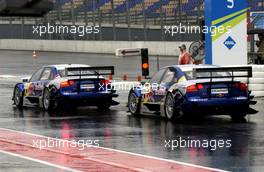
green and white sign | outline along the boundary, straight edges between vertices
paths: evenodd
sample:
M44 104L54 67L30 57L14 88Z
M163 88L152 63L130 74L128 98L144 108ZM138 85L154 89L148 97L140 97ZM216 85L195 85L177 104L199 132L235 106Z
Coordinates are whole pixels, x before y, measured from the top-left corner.
M212 31L206 34L206 57L205 64L224 65L243 65L247 64L247 4L246 0L205 0L205 23L207 27L211 28Z

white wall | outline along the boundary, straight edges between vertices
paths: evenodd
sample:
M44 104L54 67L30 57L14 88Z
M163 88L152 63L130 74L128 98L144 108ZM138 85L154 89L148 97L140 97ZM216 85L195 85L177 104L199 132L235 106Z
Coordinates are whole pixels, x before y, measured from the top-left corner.
M191 42L153 42L131 41L132 42L126 41L76 41L54 40L33 40L11 39L0 39L0 49L17 50L32 50L47 51L70 52L76 52L97 53L101 53L114 54L116 49L121 48L148 48L150 55L173 56L177 56L179 53L178 48L181 44L185 44L188 48Z

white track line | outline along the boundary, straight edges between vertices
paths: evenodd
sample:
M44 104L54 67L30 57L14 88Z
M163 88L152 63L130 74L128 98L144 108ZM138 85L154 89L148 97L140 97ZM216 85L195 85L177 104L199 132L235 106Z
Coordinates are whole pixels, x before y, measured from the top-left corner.
M193 164L189 163L187 163L179 161L172 160L161 158L156 157L147 155L145 155L134 153L129 152L125 151L119 150L108 148L103 147L91 146L92 147L103 149L111 151L119 152L120 153L130 154L131 155L143 157L157 160L169 162L179 164L197 168L209 170L221 172L228 172L228 171L220 169L214 168L198 165ZM49 137L41 135L31 133L23 131L11 130L13 129L0 128L0 130L4 130L14 132L25 134L31 135L34 136L52 139L56 140L60 141L58 140L69 141L67 140L61 139Z
M54 164L44 161L33 158L27 157L22 155L9 152L1 150L0 149L0 153L6 154L12 156L13 156L24 159L35 162L43 164L49 166L57 168L71 172L81 172L81 171L73 169L58 165Z
M17 78L19 76L9 75L0 75L0 78Z

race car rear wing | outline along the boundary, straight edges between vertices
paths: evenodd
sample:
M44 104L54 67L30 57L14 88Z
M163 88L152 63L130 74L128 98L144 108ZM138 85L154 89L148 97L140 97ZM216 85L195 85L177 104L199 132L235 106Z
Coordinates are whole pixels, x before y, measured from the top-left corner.
M114 75L114 66L102 66L98 67L74 67L66 68L66 76L77 76L81 78L84 76L96 76L98 77L104 75Z
M250 66L247 66L243 67L224 67L206 68L197 68L193 69L193 77L196 79L210 79L211 82L213 80L211 79L224 78L232 78L232 81L234 81L234 78L248 78L252 77L252 67Z

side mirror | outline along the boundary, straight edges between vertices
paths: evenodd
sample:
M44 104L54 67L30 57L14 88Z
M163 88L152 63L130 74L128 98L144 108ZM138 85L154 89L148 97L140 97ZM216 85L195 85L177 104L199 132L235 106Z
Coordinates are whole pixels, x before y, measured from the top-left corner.
M22 82L25 83L29 82L29 79L28 78L24 78L23 77Z

